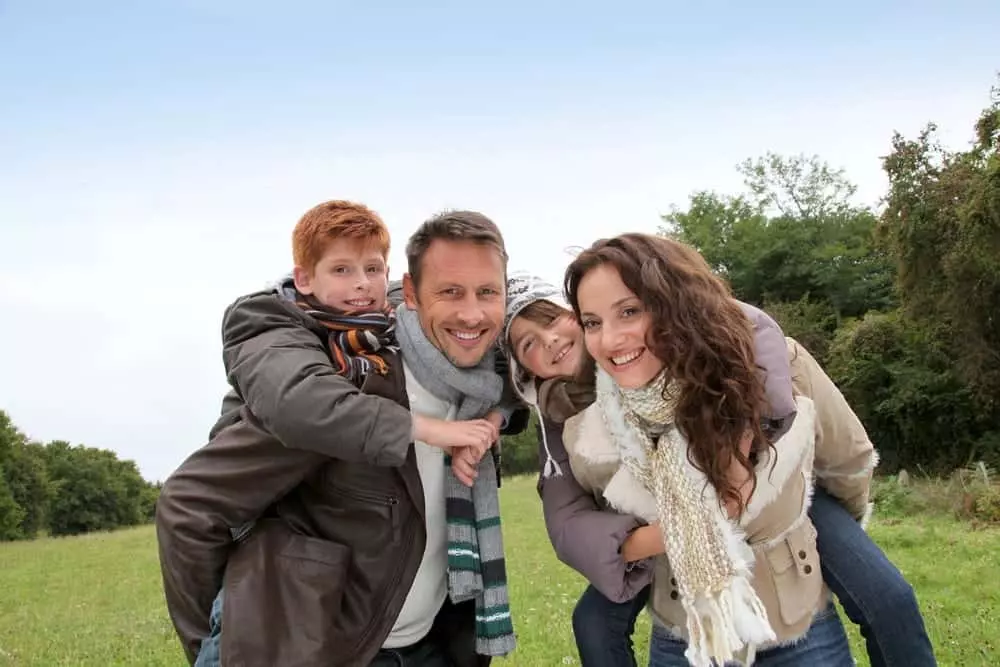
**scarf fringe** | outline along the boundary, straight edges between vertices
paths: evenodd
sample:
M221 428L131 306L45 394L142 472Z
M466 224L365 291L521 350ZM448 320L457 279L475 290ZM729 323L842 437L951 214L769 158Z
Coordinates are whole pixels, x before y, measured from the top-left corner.
M684 654L693 667L713 667L713 660L720 665L737 660L751 665L758 645L775 639L775 635L768 621L765 609L749 582L744 577L735 577L726 588L712 595L698 595L691 599L683 600L687 623L688 646Z

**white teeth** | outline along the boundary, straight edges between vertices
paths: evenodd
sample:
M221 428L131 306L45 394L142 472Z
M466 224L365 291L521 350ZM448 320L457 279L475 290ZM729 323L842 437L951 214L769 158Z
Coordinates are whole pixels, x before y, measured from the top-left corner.
M567 346L558 353L554 358L552 362L554 364L558 363L561 359L565 357L569 350L571 346Z
M465 340L470 341L475 340L481 337L482 332L470 332L452 331L453 335L461 340Z
M639 350L623 355L611 358L612 362L616 365L622 365L631 362L638 358L641 354L643 350Z

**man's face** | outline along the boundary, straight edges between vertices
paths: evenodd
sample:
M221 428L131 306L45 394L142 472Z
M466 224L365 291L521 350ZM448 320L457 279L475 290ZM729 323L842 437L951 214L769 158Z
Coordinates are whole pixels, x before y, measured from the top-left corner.
M500 253L495 247L466 241L453 241L437 239L432 242L422 260L419 286L415 286L409 273L404 276L404 293L407 306L416 311L425 336L457 367L471 367L477 365L495 341L504 321L505 311L505 266Z
M352 239L335 239L329 243L319 261L311 272L295 266L294 277L296 288L303 294L314 296L319 302L328 307L343 311L374 311L384 309L387 300L388 272L385 260L380 250L373 243Z

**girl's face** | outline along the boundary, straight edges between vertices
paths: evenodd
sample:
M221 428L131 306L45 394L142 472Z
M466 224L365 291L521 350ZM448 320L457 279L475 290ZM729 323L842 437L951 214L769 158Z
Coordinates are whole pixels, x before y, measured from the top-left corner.
M518 363L533 375L542 380L558 377L574 376L583 365L584 357L583 333L572 312L567 311L564 315L556 319L546 326L520 315L514 318L510 328L510 337L511 347Z
M614 267L604 264L587 273L579 282L577 293L586 348L599 366L609 374L620 387L630 389L642 387L652 381L665 366L645 345L651 324L649 314L637 297L622 281L619 273Z

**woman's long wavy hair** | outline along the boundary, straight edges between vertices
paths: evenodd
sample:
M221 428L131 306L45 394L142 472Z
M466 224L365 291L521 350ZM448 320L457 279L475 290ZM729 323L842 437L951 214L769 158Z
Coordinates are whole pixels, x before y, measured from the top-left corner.
M637 296L651 317L646 346L664 364L671 378L679 382L680 394L674 421L689 443L688 459L705 475L724 499L736 501L741 514L745 508L738 490L728 479L733 457L747 470L756 486L751 459L740 452L739 444L748 428L753 433L753 452L771 446L761 427L761 417L766 408L764 385L755 363L753 326L733 296L727 284L712 272L704 258L693 248L665 237L634 233L598 241L577 256L567 269L564 286L568 300L579 320L581 314L577 292L582 278L602 264L615 268L626 286Z

